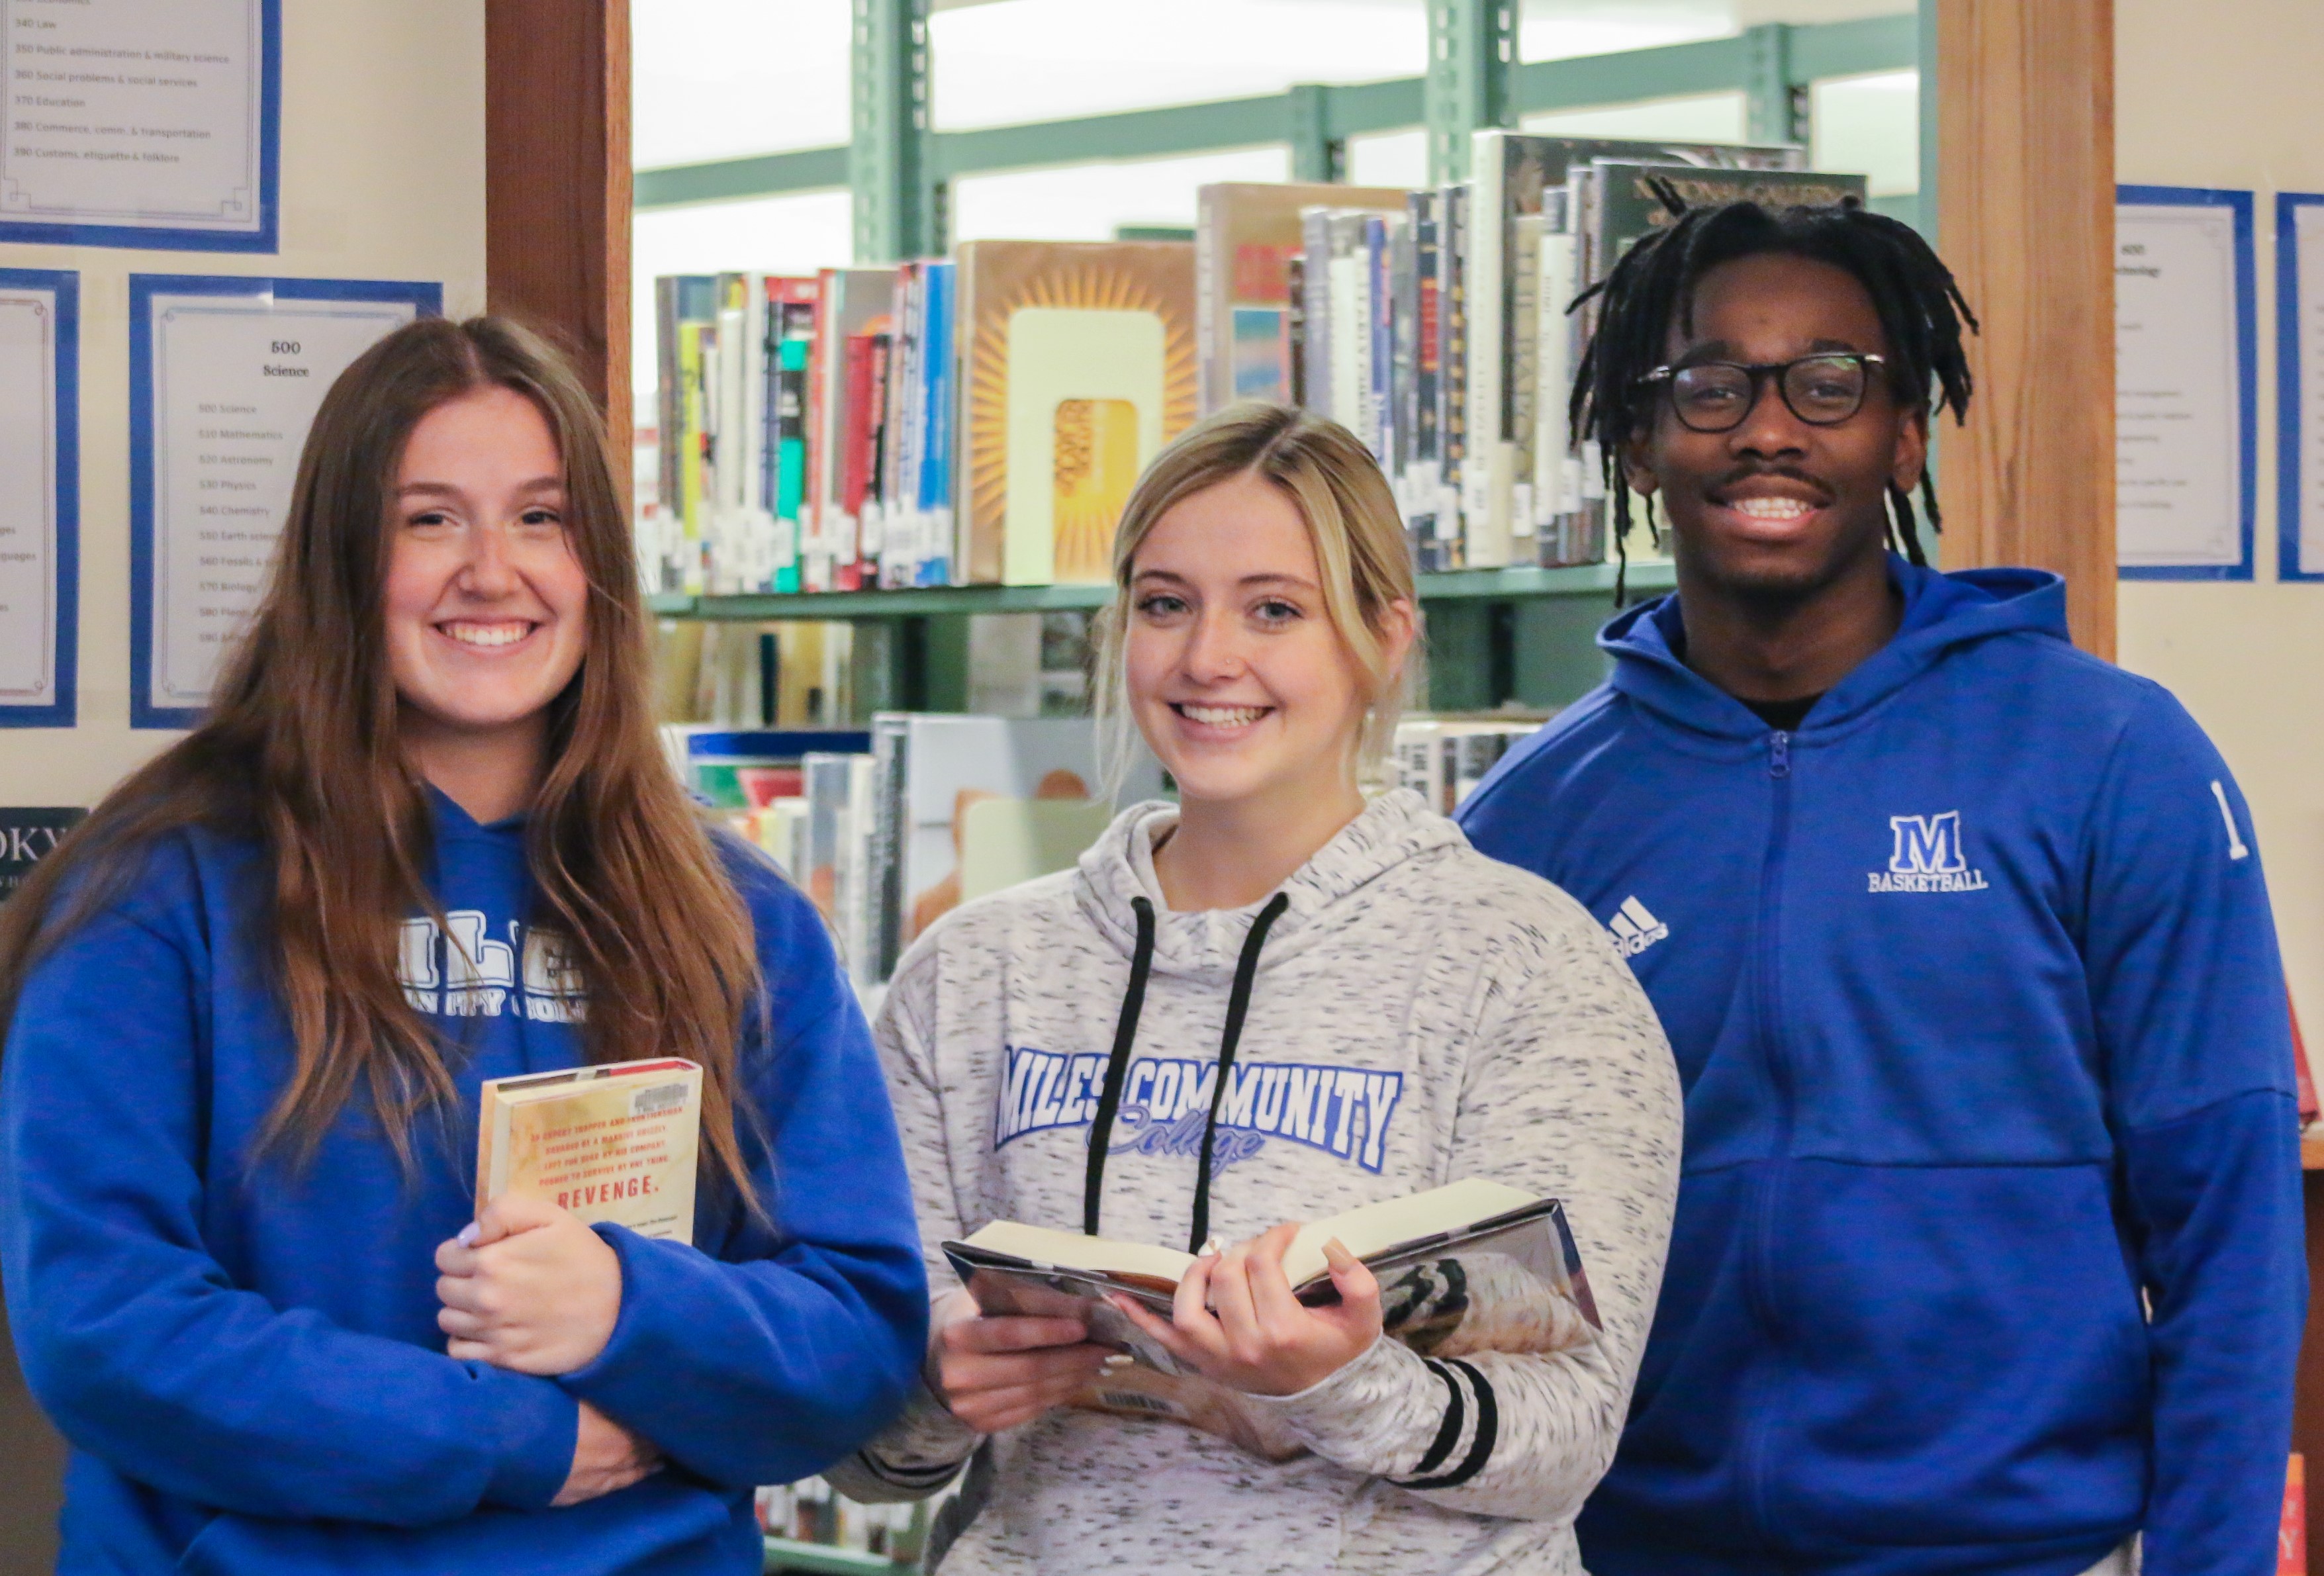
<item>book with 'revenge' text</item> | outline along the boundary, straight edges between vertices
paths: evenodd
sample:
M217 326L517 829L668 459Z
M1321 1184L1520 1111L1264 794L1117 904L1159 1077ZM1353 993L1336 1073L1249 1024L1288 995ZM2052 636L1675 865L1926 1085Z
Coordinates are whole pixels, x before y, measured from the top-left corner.
M1473 1177L1408 1196L1365 1205L1305 1224L1283 1257L1285 1273L1300 1301L1318 1306L1336 1301L1323 1246L1335 1237L1379 1277L1386 1332L1425 1357L1454 1357L1475 1352L1549 1353L1583 1346L1600 1324L1561 1203L1489 1180ZM1133 1358L1133 1363L1101 1374L1072 1404L1086 1409L1198 1428L1271 1461L1293 1459L1306 1448L1279 1422L1231 1390L1184 1368L1105 1299L1122 1294L1167 1320L1178 1282L1196 1260L1183 1251L997 1221L943 1249L983 1313L1073 1317L1086 1323L1089 1341Z
M533 1194L589 1222L611 1221L649 1237L692 1242L703 1070L687 1059L667 1058L591 1066L485 1081L480 1088L477 1208L512 1191Z

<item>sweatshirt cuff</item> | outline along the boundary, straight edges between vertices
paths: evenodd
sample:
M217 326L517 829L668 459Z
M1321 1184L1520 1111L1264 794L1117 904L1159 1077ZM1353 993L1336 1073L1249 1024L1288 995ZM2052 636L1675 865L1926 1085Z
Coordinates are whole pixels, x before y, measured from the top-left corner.
M495 1424L493 1472L483 1495L483 1503L522 1510L548 1509L570 1476L578 1430L578 1404L554 1381L474 1363L469 1367L488 1387L487 1415Z
M1417 1452L1385 1433L1386 1425L1415 1415L1441 1412L1441 1387L1419 1357L1399 1342L1382 1334L1360 1355L1313 1386L1289 1396L1243 1395L1246 1404L1281 1421L1315 1453L1340 1465L1379 1475L1385 1461L1411 1459ZM1437 1406L1425 1405L1430 1391L1437 1392Z
M914 1384L901 1415L861 1452L865 1466L881 1479L902 1489L924 1489L948 1480L973 1452L981 1435L950 1412L923 1379Z
M670 1378L666 1363L674 1332L655 1329L647 1309L650 1300L642 1285L652 1277L655 1267L643 1260L662 1243L641 1237L621 1226L600 1223L592 1228L615 1253L621 1270L622 1296L614 1327L599 1354L583 1366L559 1377L558 1383L567 1393L602 1405L599 1396L615 1397L641 1364L662 1382Z

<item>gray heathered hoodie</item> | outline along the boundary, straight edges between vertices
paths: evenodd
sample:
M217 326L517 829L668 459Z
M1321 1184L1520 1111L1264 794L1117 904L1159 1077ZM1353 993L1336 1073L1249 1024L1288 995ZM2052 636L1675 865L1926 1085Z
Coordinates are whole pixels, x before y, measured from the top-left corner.
M1609 940L1579 905L1538 878L1478 855L1453 825L1399 791L1376 800L1284 886L1286 906L1263 937L1216 1146L1209 1226L1222 1241L1476 1175L1563 1199L1605 1327L1598 1342L1547 1355L1483 1354L1433 1366L1390 1339L1296 1396L1253 1399L1311 1452L1278 1464L1182 1425L1065 1408L990 1441L962 1497L970 1518L942 1562L946 1576L1165 1570L1201 1572L1580 1572L1572 1520L1614 1453L1661 1277L1676 1184L1683 1115L1674 1061L1655 1016ZM958 1286L937 1244L1001 1218L1067 1230L1082 1228L1088 1132L1130 977L1141 896L1157 918L1152 966L1103 1179L1102 1235L1181 1247L1188 1236L1202 1129L1235 968L1259 909L1170 913L1151 867L1152 839L1176 810L1150 803L1126 811L1072 871L963 907L929 931L901 963L875 1028L910 1166L935 1295ZM924 1495L949 1479L981 1442L924 1391L902 1420L830 1476L844 1492L867 1500Z

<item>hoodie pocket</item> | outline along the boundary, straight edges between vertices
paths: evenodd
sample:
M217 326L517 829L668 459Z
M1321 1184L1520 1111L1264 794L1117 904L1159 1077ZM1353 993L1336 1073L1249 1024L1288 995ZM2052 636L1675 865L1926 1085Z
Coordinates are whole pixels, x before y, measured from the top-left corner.
M1846 1544L2001 1543L2101 1535L2135 1523L2144 1499L2152 1392L2151 1359L2142 1307L2119 1246L2102 1166L1884 1168L1803 1160L1794 1166L1778 1209L1774 1294L1786 1381L1775 1389L1760 1472L1761 1500L1772 1522Z

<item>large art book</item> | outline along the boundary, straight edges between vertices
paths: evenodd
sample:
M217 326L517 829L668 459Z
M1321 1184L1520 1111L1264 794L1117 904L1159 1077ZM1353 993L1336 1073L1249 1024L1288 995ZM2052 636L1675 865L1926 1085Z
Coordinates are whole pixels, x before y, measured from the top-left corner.
M960 439L966 475L954 575L964 583L1099 583L1110 578L1113 529L1140 472L1166 443L1193 421L1197 405L1194 247L1188 242L1053 243L992 240L968 242L959 249L955 336L960 357Z
M1325 1263L1324 1244L1336 1238L1379 1277L1387 1333L1425 1357L1452 1357L1483 1351L1547 1353L1576 1348L1592 1340L1600 1322L1561 1203L1488 1180L1472 1178L1405 1197L1366 1205L1305 1224L1284 1257L1285 1271L1301 1302L1323 1306L1337 1299ZM1280 1422L1240 1395L1184 1368L1105 1299L1121 1294L1167 1319L1178 1283L1195 1260L1184 1251L998 1221L944 1248L954 1270L985 1314L1060 1315L1085 1320L1091 1341L1132 1357L1133 1363L1099 1376L1073 1403L1086 1409L1203 1429L1270 1461L1292 1459L1305 1450Z
M642 1236L692 1242L703 1070L690 1060L665 1058L589 1066L485 1081L480 1088L476 1197L479 1209L506 1193L525 1192L548 1200L592 1224L602 1221L622 1225Z

